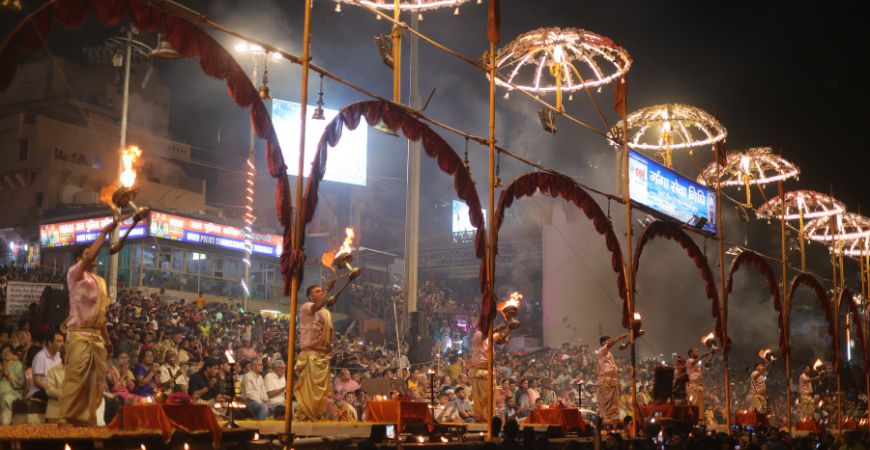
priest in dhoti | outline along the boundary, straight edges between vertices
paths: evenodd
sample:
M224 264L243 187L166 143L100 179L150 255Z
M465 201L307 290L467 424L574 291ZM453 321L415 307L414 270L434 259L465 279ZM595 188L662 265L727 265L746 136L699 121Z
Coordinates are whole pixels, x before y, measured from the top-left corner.
M469 374L472 385L472 394L473 404L472 415L476 421L482 422L486 422L489 412L489 403L490 393L488 380L489 349L491 344L489 339L478 329L471 338L471 347L472 353ZM503 338L498 326L493 333L494 340L498 343Z
M620 388L618 378L618 367L610 350L612 346L627 338L625 334L613 339L608 336L602 336L600 339L600 347L597 353L597 378L598 386L597 395L599 415L603 420L605 424L612 425L616 423L619 419L620 410L619 403L619 392Z
M94 242L76 254L76 263L69 269L67 277L70 304L69 315L65 323L67 334L64 381L61 388L60 407L61 420L72 425L83 426L97 426L96 411L100 405L106 385L107 369L107 354L111 352L111 345L106 327L106 312L111 300L108 295L106 281L93 272L99 251L107 235L115 229L117 222L113 221L103 228Z
M320 285L311 285L306 290L307 301L303 305L300 312L300 353L297 358L294 369L298 377L293 390L298 406L298 419L312 421L322 419L327 408L327 404L332 394L329 363L334 337L334 331L330 312L326 307L335 302L335 297L328 296L327 292Z
M819 375L811 376L811 370L809 366L805 366L799 378L799 383L798 383L800 398L799 403L798 414L801 419L813 418L815 414L815 401L813 393L813 381L817 380L820 376Z

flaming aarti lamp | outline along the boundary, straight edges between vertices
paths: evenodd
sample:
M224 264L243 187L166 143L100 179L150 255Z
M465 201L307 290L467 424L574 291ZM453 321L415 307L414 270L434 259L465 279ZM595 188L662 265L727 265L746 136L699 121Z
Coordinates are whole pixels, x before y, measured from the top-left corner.
M759 357L769 364L774 362L777 359L772 349L766 348L764 348L766 349L761 349L758 354Z
M815 372L818 373L820 372L820 369L824 367L824 365L823 361L819 358L814 363L812 367Z
M346 289L350 282L357 278L361 275L361 268L352 266L351 263L353 259L352 244L355 234L353 228L346 228L346 236L341 246L337 252L328 251L323 254L320 262L337 277L327 283L330 290L338 280L345 279L344 283L338 291L333 297L333 301ZM346 270L343 274L339 274L340 269Z
M138 147L132 146L123 150L121 157L124 168L118 181L104 187L100 193L100 200L111 208L116 222L120 223L132 218L133 222L122 237L110 247L109 254L116 254L122 249L130 233L136 225L148 216L150 209L146 207L140 207L133 201L138 194L138 190L135 185L137 175L134 167L142 152ZM130 209L127 213L122 212L126 208Z
M515 330L519 328L521 324L518 318L519 307L524 296L518 292L512 292L507 299L503 300L497 304L496 309L502 317L504 323L496 327L494 331L497 335L495 340L497 344L506 344L510 342L510 334Z
M642 327L642 318L639 312L634 312L633 316L632 325L632 330L634 334L635 339L639 338L646 334ZM630 346L632 341L627 340L621 344L620 343L619 350L624 350Z

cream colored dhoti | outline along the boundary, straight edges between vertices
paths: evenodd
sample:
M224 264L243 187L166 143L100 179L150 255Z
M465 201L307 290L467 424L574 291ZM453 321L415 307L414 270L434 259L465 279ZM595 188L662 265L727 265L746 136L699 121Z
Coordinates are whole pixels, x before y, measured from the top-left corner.
M814 417L815 413L815 400L811 394L800 394L800 400L798 410L799 417L803 419L806 418L810 418Z
M485 369L474 369L472 375L472 387L473 409L472 414L476 421L486 422L489 412L489 394L488 371Z
M597 399L599 412L599 416L606 422L618 421L620 412L619 405L619 384L616 378L606 378L599 381L599 385L597 391Z
M687 386L687 393L690 406L691 405L697 406L698 410L699 418L704 419L705 407L704 399L705 393L702 382L698 381L690 381Z
M68 340L66 344L65 369L65 376L62 387L60 402L60 417L69 424L97 426L96 412L100 405L106 385L107 367L107 352L102 338L99 331L95 330L81 329L68 332Z
M763 394L759 394L752 392L754 393L750 393L749 400L749 410L755 410L762 413L767 412L767 408L766 399Z
M298 419L313 421L322 419L327 407L327 403L332 394L329 365L329 359L325 354L310 350L302 350L297 358L294 370L298 377L293 389L295 397L298 403Z

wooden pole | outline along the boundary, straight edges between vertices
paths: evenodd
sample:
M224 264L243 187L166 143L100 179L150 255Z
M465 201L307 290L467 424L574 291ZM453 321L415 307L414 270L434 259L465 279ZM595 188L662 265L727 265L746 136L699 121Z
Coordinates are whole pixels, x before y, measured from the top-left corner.
M496 232L494 224L495 190L495 90L495 44L490 40L488 65L489 79L489 176L487 221L488 233L486 261L488 292L491 301L494 301L495 279L495 250L494 243ZM495 383L494 374L494 317L491 317L488 335L488 358L487 377L489 398L487 404L487 439L491 442L494 438L494 433L492 421L494 414L494 387Z
M805 261L805 253L804 230L804 222L803 209L801 204L798 204L799 222L799 240L800 246L801 268L801 272L806 272Z
M399 25L400 21L400 0L394 0L394 8L393 13L394 23L392 31L393 49L393 94L392 98L394 103L401 104L401 29Z
M783 180L778 181L778 194L780 198L780 225L781 237L782 301L783 303L781 312L784 316L783 324L786 335L786 343L789 343L789 314L790 308L788 302L788 268L785 226L785 212L784 191ZM792 432L792 415L793 409L791 387L791 371L790 348L784 354L785 363L786 395L787 430L790 436Z
M717 177L716 188L716 214L717 234L719 254L720 296L722 300L722 304L720 307L720 321L724 339L728 340L727 299L727 291L725 269L725 246L722 207L721 177ZM725 400L724 398L727 433L731 434L731 419L730 371L728 363L727 352L723 351L723 377ZM714 155L716 162L716 173L719 174L721 170L719 151L724 152L724 147L720 147ZM723 348L728 342L722 342Z
M633 268L632 216L630 188L628 133L627 118L623 117L623 146L624 158L622 170L623 182L623 193L626 211L625 215L627 248L627 254L625 258L625 272L626 295L628 307L629 331L629 340L631 348L631 358L630 362L631 376L632 429L631 430L632 436L637 436L639 414L637 409L636 360L636 338L634 330L634 314L635 310L634 297ZM627 112L627 95L625 101L625 109ZM617 82L626 82L624 77Z
M296 184L296 213L292 247L293 251L300 250L301 237L304 232L303 226L302 207L303 176L304 172L307 108L310 54L311 28L311 14L312 0L306 0L304 10L303 52L300 99L300 130L299 153ZM292 422L293 410L292 406L295 362L296 324L299 284L301 273L295 272L291 278L291 284L289 314L288 347L288 360L286 378L284 432L289 438L289 442L284 445L285 450L292 441Z

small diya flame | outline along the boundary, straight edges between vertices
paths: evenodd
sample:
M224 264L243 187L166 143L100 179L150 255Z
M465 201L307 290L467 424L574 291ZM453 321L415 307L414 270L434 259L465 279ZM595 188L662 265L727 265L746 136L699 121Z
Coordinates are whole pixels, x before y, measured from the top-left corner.
M823 362L820 358L816 360L812 367L814 371L818 372L820 368L825 364Z

